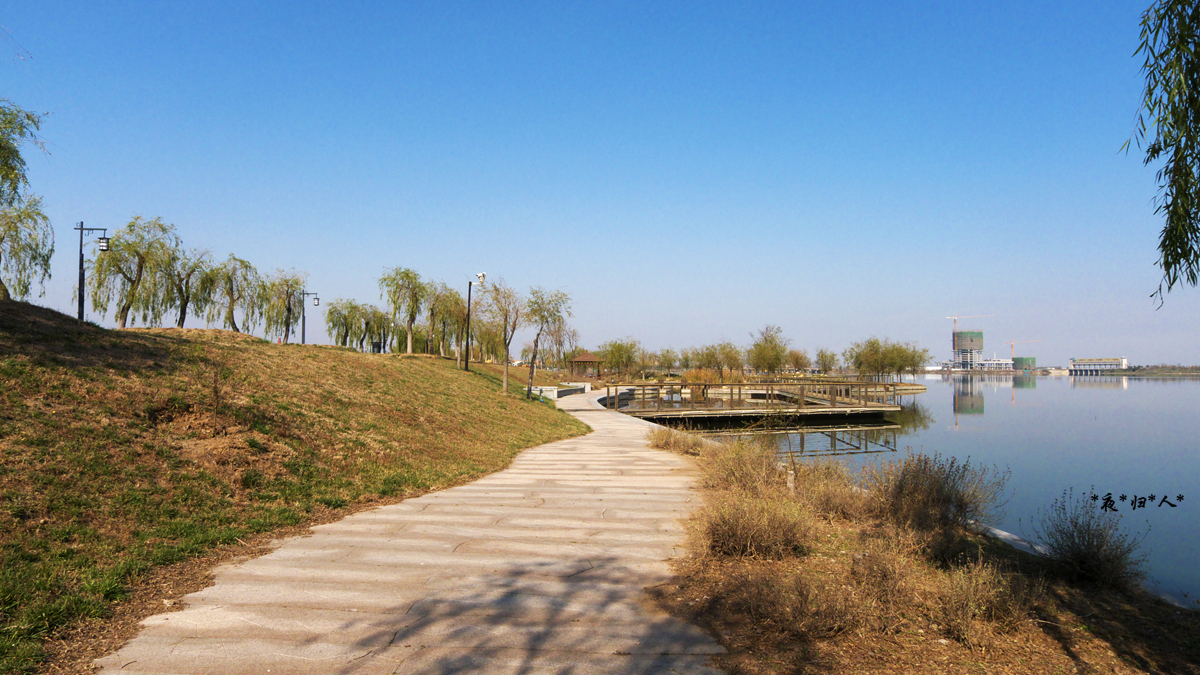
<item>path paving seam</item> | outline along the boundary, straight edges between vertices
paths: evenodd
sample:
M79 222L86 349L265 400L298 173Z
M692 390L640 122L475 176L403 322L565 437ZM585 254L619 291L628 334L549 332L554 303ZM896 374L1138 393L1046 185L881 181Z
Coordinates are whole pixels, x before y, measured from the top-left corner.
M337 522L312 528L312 534L275 542L276 549L261 557L215 569L213 586L182 598L183 610L146 618L137 636L116 652L97 661L102 673L194 675L345 673L427 675L457 673L548 675L719 673L707 661L724 650L701 630L666 614L650 603L644 589L671 579L670 558L684 554L683 520L695 505L694 468L686 459L647 447L643 437L651 424L601 407L596 392L563 398L558 405L594 428L592 434L527 449L507 469L468 484L352 515Z

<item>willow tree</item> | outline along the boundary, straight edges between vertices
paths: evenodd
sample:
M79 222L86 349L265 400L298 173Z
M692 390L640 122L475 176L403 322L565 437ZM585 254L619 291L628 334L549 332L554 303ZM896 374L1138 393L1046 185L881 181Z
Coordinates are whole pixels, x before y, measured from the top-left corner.
M338 299L327 304L325 311L325 323L327 335L332 339L335 345L345 347L348 343L351 330L351 323L355 314L355 304L352 300Z
M444 343L449 343L449 347L454 350L457 366L461 367L463 341L465 336L466 310L466 304L461 295L455 290L447 287L443 300L443 310L440 315L442 324L441 334ZM444 356L444 346L442 350Z
M539 287L533 287L525 304L528 321L537 329L532 345L527 390L526 395L528 400L532 395L532 389L540 342L544 334L548 332L562 331L565 327L566 319L572 316L569 294L559 290L547 291Z
M50 262L54 249L54 232L49 220L42 211L41 197L36 196L25 196L8 205L0 207L0 301L10 300L14 296L22 300L30 294L32 280L36 279L40 289L39 296L44 294L44 281L51 276ZM4 281L5 276L13 286L11 291Z
M137 216L114 234L109 243L109 250L96 256L90 265L91 273L88 281L92 303L101 313L107 313L109 305L115 299L117 305L115 318L120 328L127 327L132 312L135 322L139 317L144 324L152 326L160 325L164 311L170 307L170 293L164 272L173 252L180 246L174 226L164 223L160 217L149 220Z
M413 326L425 304L428 289L426 284L422 282L419 273L409 268L395 267L386 271L379 281L381 296L387 299L392 320L397 322L403 318L407 337L407 354L413 354Z
M252 333L262 315L262 308L260 288L261 278L256 268L250 263L231 254L227 260L209 270L202 281L209 301L207 308L207 322L212 323L220 321L224 327L240 333L243 328ZM239 327L236 316L238 309L243 313L243 325Z
M304 298L301 294L306 285L308 275L304 272L277 270L275 274L266 279L260 286L260 303L267 337L281 337L284 344L288 343L292 330L300 321Z
M1195 47L1200 35L1200 11L1195 0L1158 0L1142 14L1141 42L1135 54L1144 54L1143 72L1147 79L1135 133L1139 146L1145 144L1145 165L1163 162L1156 175L1159 192L1155 213L1163 217L1165 222L1159 236L1159 258L1156 264L1164 271L1156 295L1162 303L1164 290L1168 292L1181 282L1196 286L1200 276L1200 58Z
M497 278L485 291L487 299L486 313L497 332L503 347L503 373L502 392L508 394L509 367L511 343L516 333L526 322L526 303L519 293L506 285L502 278Z
M432 354L436 344L438 356L445 356L445 329L449 323L446 316L451 310L454 296L458 296L443 282L435 282L431 281L426 284L426 308L428 317L426 339L426 352Z
M26 176L26 163L21 153L21 147L26 141L44 150L44 145L36 133L40 126L42 115L26 111L5 99L0 99L0 207L11 207L26 199L23 195L28 183Z
M158 271L165 277L161 285L167 292L166 305L177 310L177 320L176 325L179 329L184 327L189 309L194 309L199 312L205 310L208 298L204 294L203 279L210 269L210 252L193 249L189 251L177 247L169 253L165 264Z

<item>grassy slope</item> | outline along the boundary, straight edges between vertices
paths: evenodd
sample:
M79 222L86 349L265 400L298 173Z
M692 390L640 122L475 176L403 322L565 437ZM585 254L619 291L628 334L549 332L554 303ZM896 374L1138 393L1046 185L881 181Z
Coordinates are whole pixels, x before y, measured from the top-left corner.
M82 618L104 616L110 603L126 596L130 580L152 566L172 563L245 535L299 523L369 503L394 500L466 481L505 467L520 449L586 432L585 426L549 405L500 395L498 381L486 367L467 374L441 359L370 355L337 348L275 344L222 331L166 329L107 331L25 303L0 303L0 673L31 668L40 656L42 640L55 629Z

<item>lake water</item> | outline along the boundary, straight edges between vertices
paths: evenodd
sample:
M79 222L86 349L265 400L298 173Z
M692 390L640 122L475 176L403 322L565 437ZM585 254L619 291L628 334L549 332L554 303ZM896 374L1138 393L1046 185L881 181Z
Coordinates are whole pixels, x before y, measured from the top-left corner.
M917 380L928 387L927 393L914 397L917 406L906 411L901 428L834 434L804 433L806 452L830 451L833 444L843 460L854 466L896 458L908 448L928 454L938 453L1011 470L1006 516L996 526L1018 535L1033 533L1029 522L1072 487L1076 496L1111 493L1126 532L1148 533L1142 545L1148 555L1151 589L1190 605L1200 592L1200 380L1109 377L937 376ZM799 449L799 434L778 435L783 448ZM1146 506L1135 510L1119 496L1147 498ZM1164 495L1175 507L1161 503Z

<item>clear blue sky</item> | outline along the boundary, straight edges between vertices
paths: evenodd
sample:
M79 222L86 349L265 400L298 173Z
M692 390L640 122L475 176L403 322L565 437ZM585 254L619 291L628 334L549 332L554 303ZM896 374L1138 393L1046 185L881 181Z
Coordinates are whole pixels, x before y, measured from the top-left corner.
M763 324L779 324L797 347L838 349L870 335L918 342L947 358L952 314L994 314L963 326L985 330L986 352L1006 353L1005 340L1045 340L1017 350L1051 365L1072 357L1125 356L1135 363L1200 363L1200 290L1176 290L1158 311L1148 295L1158 286L1154 170L1118 150L1132 132L1142 84L1136 50L1143 2L979 3L549 3L63 2L0 2L0 23L25 51L3 44L0 96L44 113L49 156L29 155L30 178L57 230L54 276L41 303L73 313L78 221L114 230L138 214L174 223L187 244L246 258L263 270L304 269L325 302L342 297L381 304L376 281L387 266L405 266L460 288L479 270L521 289L537 285L569 291L585 346L632 334L651 348L698 345L724 339L743 343Z

